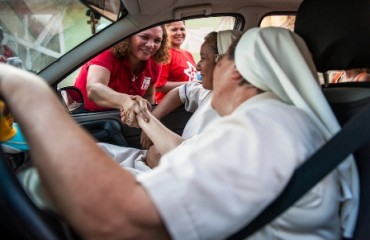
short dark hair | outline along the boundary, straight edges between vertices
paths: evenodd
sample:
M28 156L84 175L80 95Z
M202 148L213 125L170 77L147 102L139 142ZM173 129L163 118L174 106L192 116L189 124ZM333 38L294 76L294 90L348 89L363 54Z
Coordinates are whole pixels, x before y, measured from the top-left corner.
M185 27L185 21L183 20L177 20L179 21L175 21L167 23L164 25L165 27L166 28L173 23L178 22L182 22L184 25Z
M214 31L213 31L209 33L205 36L204 40L205 44L206 42L209 43L210 48L211 48L216 55L218 54L217 41L217 35L218 33Z

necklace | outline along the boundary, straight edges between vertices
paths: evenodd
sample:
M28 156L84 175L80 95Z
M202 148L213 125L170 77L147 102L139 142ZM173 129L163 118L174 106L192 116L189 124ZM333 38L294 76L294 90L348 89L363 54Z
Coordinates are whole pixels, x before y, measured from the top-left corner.
M133 84L138 78L139 80L139 77L144 73L142 72L141 72L136 75L132 72L131 71L132 76L131 80Z
M140 62L134 66L132 66L131 73L132 77L131 80L133 84L139 77L142 73L143 63ZM136 75L134 74L137 73Z
M137 80L138 76L133 74L132 72L132 80L131 78L132 82L135 82Z

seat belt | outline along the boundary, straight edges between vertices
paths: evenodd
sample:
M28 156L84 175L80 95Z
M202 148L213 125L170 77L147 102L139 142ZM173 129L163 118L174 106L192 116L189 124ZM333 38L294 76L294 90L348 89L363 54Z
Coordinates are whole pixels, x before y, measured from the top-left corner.
M370 138L370 102L347 122L337 134L324 145L312 156L299 167L296 170L285 188L279 196L251 222L249 223L240 230L226 239L230 240L245 239L272 221L290 207L316 184L339 165L349 154L353 153L366 143Z

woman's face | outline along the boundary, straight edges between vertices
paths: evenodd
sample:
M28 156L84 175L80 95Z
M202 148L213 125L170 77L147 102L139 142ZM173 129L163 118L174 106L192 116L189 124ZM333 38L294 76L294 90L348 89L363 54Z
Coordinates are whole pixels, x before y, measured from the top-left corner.
M184 41L186 36L186 31L184 23L181 21L177 21L179 22L174 22L169 24L166 28L169 35L171 46L171 47L179 49L181 45Z
M202 82L203 88L210 90L213 90L213 72L216 65L216 55L209 43L210 42L205 42L201 45L200 56L200 60L197 64L197 70L201 72L200 73L202 77Z
M150 29L148 29L137 34L131 37L131 47L130 52L131 56L141 61L145 61L147 60L160 48L163 36L163 32L161 27L157 26Z

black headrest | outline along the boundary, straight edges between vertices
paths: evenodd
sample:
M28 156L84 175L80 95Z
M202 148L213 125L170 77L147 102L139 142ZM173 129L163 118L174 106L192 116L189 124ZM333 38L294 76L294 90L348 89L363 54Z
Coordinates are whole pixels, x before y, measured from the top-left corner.
M299 8L297 13L294 31L304 38L313 55L314 61L319 72L323 72L329 70L337 70L357 68L366 68L370 67L370 0L304 0Z

